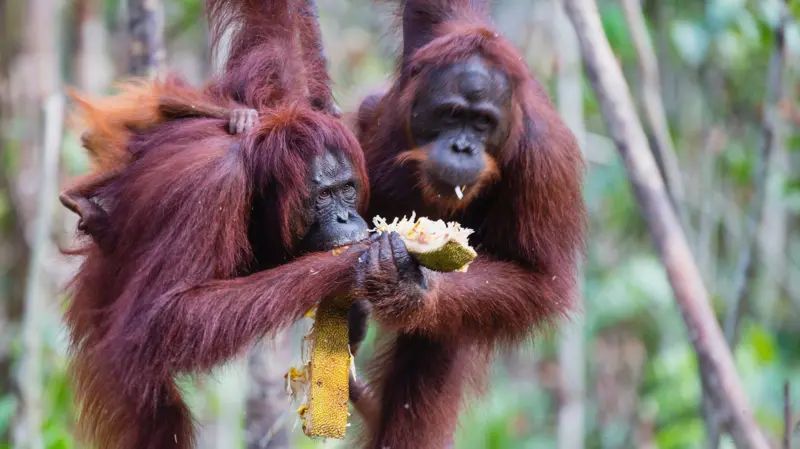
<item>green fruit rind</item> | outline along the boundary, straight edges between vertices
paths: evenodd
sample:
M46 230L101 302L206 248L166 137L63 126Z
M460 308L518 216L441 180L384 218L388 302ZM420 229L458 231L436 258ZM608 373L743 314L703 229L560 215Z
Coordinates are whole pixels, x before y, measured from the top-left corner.
M444 244L441 248L431 251L423 253L409 252L421 265L434 271L447 272L460 271L465 272L472 261L477 257L477 253L472 249L452 240Z

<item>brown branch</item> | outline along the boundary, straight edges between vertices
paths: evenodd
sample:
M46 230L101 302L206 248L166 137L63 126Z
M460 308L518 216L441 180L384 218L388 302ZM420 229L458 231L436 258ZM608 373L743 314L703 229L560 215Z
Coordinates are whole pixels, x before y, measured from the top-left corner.
M284 374L292 360L292 339L296 333L293 328L282 332L270 342L262 341L249 351L247 361L248 385L246 403L245 425L246 445L247 449L283 449L291 447L291 437L288 426L285 425L294 411L286 398Z
M728 302L728 309L724 324L725 339L733 352L738 342L738 330L745 304L745 299L756 270L755 255L759 231L766 217L766 198L768 173L777 133L778 114L777 110L779 102L783 95L783 77L786 55L784 32L788 17L788 8L785 8L785 13L776 29L775 47L769 69L766 104L763 119L763 135L761 151L756 161L754 177L755 192L745 220L745 244L739 259L733 283L733 295ZM718 419L711 414L711 410L704 406L704 414L708 429L708 446L713 449L718 448L720 435Z
M783 442L782 449L791 449L791 436L793 432L792 425L792 410L790 392L790 383L787 379L784 384L784 427Z
M742 387L733 359L709 302L709 297L674 209L671 203L652 153L648 150L648 142L640 120L636 113L628 87L603 30L596 2L592 0L565 0L566 9L578 34L587 73L601 107L604 120L623 160L645 220L653 237L656 248L664 265L691 342L697 355L701 379L711 392L714 406L725 419L738 448L768 449L768 443L757 425Z
M680 168L674 145L670 133L662 98L658 63L653 46L645 23L645 19L641 7L640 0L620 0L627 20L632 42L638 57L640 76L640 89L644 110L655 139L655 151L663 167L664 181L682 222L685 232L690 230L685 204L683 184Z
M130 59L129 64L129 73L138 76L154 77L162 72L165 62L163 10L161 0L128 0L128 11L129 19L128 23Z
M739 259L733 285L733 295L728 304L728 311L725 321L725 333L726 339L731 348L735 348L738 338L738 329L749 288L756 271L755 254L758 238L758 231L764 221L768 179L770 162L777 138L780 119L778 109L784 90L784 75L787 52L785 42L785 30L791 16L787 4L784 0L781 20L775 31L775 46L769 68L766 99L764 108L761 151L756 161L754 177L754 196L751 201L746 220L746 242Z

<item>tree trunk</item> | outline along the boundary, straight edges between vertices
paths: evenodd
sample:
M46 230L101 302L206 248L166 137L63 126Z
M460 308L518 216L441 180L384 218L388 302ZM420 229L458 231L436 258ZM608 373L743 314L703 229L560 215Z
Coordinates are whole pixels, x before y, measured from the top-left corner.
M23 352L20 380L23 404L22 444L17 447L33 449L43 449L42 431L44 402L42 384L44 380L42 361L44 344L42 339L45 329L44 323L50 295L44 278L43 261L51 244L50 233L52 228L55 203L54 199L57 195L57 185L60 147L63 131L64 98L59 94L53 94L45 103L44 149L40 166L40 174L42 181L37 197L34 236L25 288L23 324Z
M48 314L48 300L51 296L46 276L42 276L42 266L46 252L51 250L50 234L55 196L54 188L58 175L58 155L61 136L61 98L54 96L59 88L60 69L56 39L58 32L57 10L49 0L28 0L20 57L14 61L9 90L16 96L10 99L14 103L15 113L24 118L25 128L20 140L22 150L18 155L19 164L15 169L14 176L7 172L6 187L17 222L18 239L25 242L26 251L31 250L25 281L21 278L12 279L12 284L25 285L22 336L23 351L17 383L20 393L22 409L14 425L14 446L23 449L43 449L42 428L43 420L42 381L42 321ZM42 106L45 107L45 120L42 119Z
M582 314L576 314L562 331L559 354L559 363L562 377L558 418L558 449L580 449L584 448L585 382L584 320ZM584 150L586 136L584 121L581 56L578 41L571 23L565 13L562 0L554 1L557 37L554 41L559 43L558 53L558 102L560 114L575 135L580 149Z
M5 301L0 301L0 397L10 395L15 388L12 376L12 341L19 331L22 313L23 283L13 281L24 279L27 268L27 244L21 237L23 229L22 219L13 207L2 218L11 224L10 230L0 233L0 277L6 277L11 280L5 289L0 290L0 297L4 297ZM22 13L19 3L0 2L0 156L5 150L7 143L11 140L7 128L12 109L11 101L10 68L12 61L17 54L20 37L20 26ZM0 196L9 197L12 189L10 169L0 166ZM9 436L0 432L0 441L8 441Z
M113 76L113 70L107 55L106 48L109 38L102 19L102 15L98 13L98 0L77 0L75 4L75 55L73 63L73 81L82 91L96 94L101 92L107 87Z
M290 435L291 421L293 417L287 395L283 376L287 372L292 360L292 337L296 332L294 327L281 333L272 341L264 341L252 349L248 356L248 379L249 383L246 404L246 417L245 432L248 449L286 449L291 447Z
M129 73L138 76L155 77L161 73L164 67L165 61L164 34L164 17L163 6L160 0L128 0L128 15L129 49L130 58L129 63Z
M641 94L644 110L654 136L654 147L656 156L661 162L665 184L684 227L684 231L689 235L691 230L686 212L683 184L680 167L670 132L662 99L660 75L657 59L645 22L645 18L641 7L640 0L622 0L622 5L627 21L630 33L637 55L640 73L641 85Z
M594 0L565 0L566 9L578 35L586 70L601 108L602 116L624 162L638 202L668 276L691 343L696 353L702 381L712 394L714 408L727 418L726 425L738 447L765 449L770 446L758 426L738 375L730 349L727 345L710 304L709 297L681 226L651 152L640 120L635 111L629 89L603 29L597 5Z

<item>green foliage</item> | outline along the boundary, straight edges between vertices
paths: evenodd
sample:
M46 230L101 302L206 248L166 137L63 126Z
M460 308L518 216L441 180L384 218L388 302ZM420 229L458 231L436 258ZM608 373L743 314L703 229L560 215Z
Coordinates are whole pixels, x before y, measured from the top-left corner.
M10 430L11 421L18 409L18 401L16 397L12 396L7 396L3 397L0 397L0 436Z
M730 142L728 146L723 153L721 162L730 180L741 186L751 186L750 182L752 178L752 172L754 165L754 159L756 156L753 148L737 141L735 142Z
M665 274L663 266L652 256L633 257L615 270L594 289L590 290L587 295L587 305L588 331L592 333L617 323L628 321L635 318L657 317L662 315L664 311L671 309L673 304L672 293Z
M743 346L751 350L753 359L753 363L757 366L763 366L775 363L777 355L777 347L774 336L764 327L749 323L743 330Z
M704 423L700 417L695 417L686 419L676 423L671 423L663 428L657 433L656 442L660 449L677 449L697 446L697 442L702 441L704 437Z
M624 61L631 60L635 57L635 50L632 44L626 21L625 15L618 2L604 2L600 9L603 28L614 52Z
M783 184L783 192L787 206L794 212L800 212L800 175L793 173L789 173ZM786 143L787 150L792 154L800 154L800 133L796 132L787 138Z
M697 68L704 60L709 46L709 36L705 29L699 24L686 20L680 20L672 23L670 30L672 39L676 49L683 60L687 65L693 68Z
M199 24L203 24L204 16L204 2L201 0L181 0L177 2L165 2L167 22L165 28L165 35L168 40L176 39L179 35L194 28Z
M553 428L548 429L549 419L548 410L552 410L553 405L543 391L530 388L530 384L511 380L501 367L497 367L492 377L493 388L486 397L471 401L467 412L462 416L456 436L456 447L467 449L499 449L517 447L553 447L555 443Z
M61 159L64 167L70 175L75 175L85 173L89 171L89 158L87 153L80 143L80 137L74 130L70 130L65 133L64 139L62 141Z

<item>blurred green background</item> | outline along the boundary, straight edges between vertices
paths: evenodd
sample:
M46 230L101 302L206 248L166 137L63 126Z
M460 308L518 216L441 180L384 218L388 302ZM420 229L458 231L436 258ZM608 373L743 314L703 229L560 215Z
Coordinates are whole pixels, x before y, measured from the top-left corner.
M518 45L535 73L558 103L558 85L571 76L581 90L588 176L584 192L591 214L591 235L584 276L584 315L516 351L497 355L488 394L471 402L470 412L463 414L456 447L463 449L568 447L560 440L571 431L570 423L559 419L569 398L585 421L577 438L585 448L703 448L707 430L701 412L702 393L694 353L665 275L635 201L623 165L607 133L588 81L557 59L566 42L554 0L495 1L495 19L499 29ZM97 93L108 92L127 67L125 2L118 0L0 0L0 402L0 449L11 448L24 430L18 426L20 384L41 382L42 438L47 449L79 448L72 436L73 410L69 380L65 375L66 342L60 314L65 298L59 293L78 262L59 255L56 245L69 246L76 219L59 205L42 263L45 306L39 310L43 379L18 379L22 351L23 301L40 177L37 171L42 130L41 99L66 85ZM753 192L753 169L761 140L763 107L778 2L765 0L648 0L641 2L658 59L665 110L678 157L685 197L681 206L689 216L688 237L720 322L729 306L737 260L748 239L745 217ZM789 52L784 101L780 103L781 131L774 148L763 224L758 234L756 275L746 303L735 360L760 426L776 445L783 433L784 381L793 380L794 423L800 415L800 115L798 74L800 2L795 1L787 36ZM385 7L366 0L318 0L323 34L338 102L344 111L352 111L367 92L388 83L398 42ZM245 448L246 400L252 389L244 357L218 369L213 376L185 380L184 384L200 425L199 448ZM167 64L199 85L219 66L209 55L202 0L164 0ZM618 0L600 0L604 28L636 98L640 102L638 61L624 12ZM61 144L60 185L88 168L74 131L67 131ZM262 350L276 386L275 374L287 369L302 331L293 328L280 343ZM347 442L314 442L303 436L290 409L280 400L285 425L276 427L290 439L278 447L349 447ZM374 328L357 365L370 357ZM734 447L725 437L720 447Z

